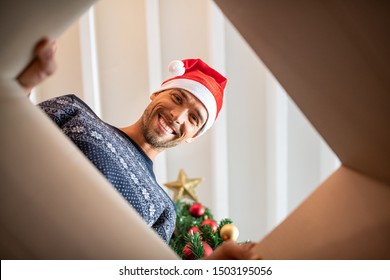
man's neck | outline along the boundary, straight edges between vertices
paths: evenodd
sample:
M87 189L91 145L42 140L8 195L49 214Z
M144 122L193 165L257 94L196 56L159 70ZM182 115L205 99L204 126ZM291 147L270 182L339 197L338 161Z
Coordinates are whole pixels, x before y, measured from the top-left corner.
M151 160L154 160L155 158L162 150L158 150L153 147L148 143L146 141L143 134L140 121L137 122L129 126L123 128L119 128L119 129L132 139L144 152Z

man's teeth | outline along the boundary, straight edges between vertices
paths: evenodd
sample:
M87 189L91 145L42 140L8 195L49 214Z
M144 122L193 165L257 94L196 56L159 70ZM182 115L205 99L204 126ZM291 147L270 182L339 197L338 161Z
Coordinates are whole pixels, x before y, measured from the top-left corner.
M169 126L168 125L162 117L160 117L159 120L159 122L164 129L169 133L172 134L174 132L172 128Z

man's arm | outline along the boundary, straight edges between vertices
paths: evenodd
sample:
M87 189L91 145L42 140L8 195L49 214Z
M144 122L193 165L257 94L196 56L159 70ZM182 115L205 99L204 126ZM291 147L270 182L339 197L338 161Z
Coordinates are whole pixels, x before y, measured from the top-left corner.
M17 80L23 88L26 95L28 96L33 88L45 80L56 71L57 67L54 57L57 47L56 41L49 42L46 38L38 42L34 50L34 58L30 64L21 72L17 78Z

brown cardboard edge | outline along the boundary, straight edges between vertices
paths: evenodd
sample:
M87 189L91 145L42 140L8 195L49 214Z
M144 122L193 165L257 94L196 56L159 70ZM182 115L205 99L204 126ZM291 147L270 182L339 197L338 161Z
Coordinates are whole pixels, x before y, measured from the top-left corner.
M346 167L342 166L335 172L278 226L256 245L256 249L264 259L315 259L319 260L334 259L390 259L390 190L389 186Z

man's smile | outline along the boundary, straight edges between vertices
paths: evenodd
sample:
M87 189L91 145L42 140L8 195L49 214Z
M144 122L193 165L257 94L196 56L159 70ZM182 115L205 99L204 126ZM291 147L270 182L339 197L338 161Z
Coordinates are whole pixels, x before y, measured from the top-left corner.
M171 134L176 135L175 131L168 123L164 117L160 113L158 116L159 123L164 130L169 134Z

